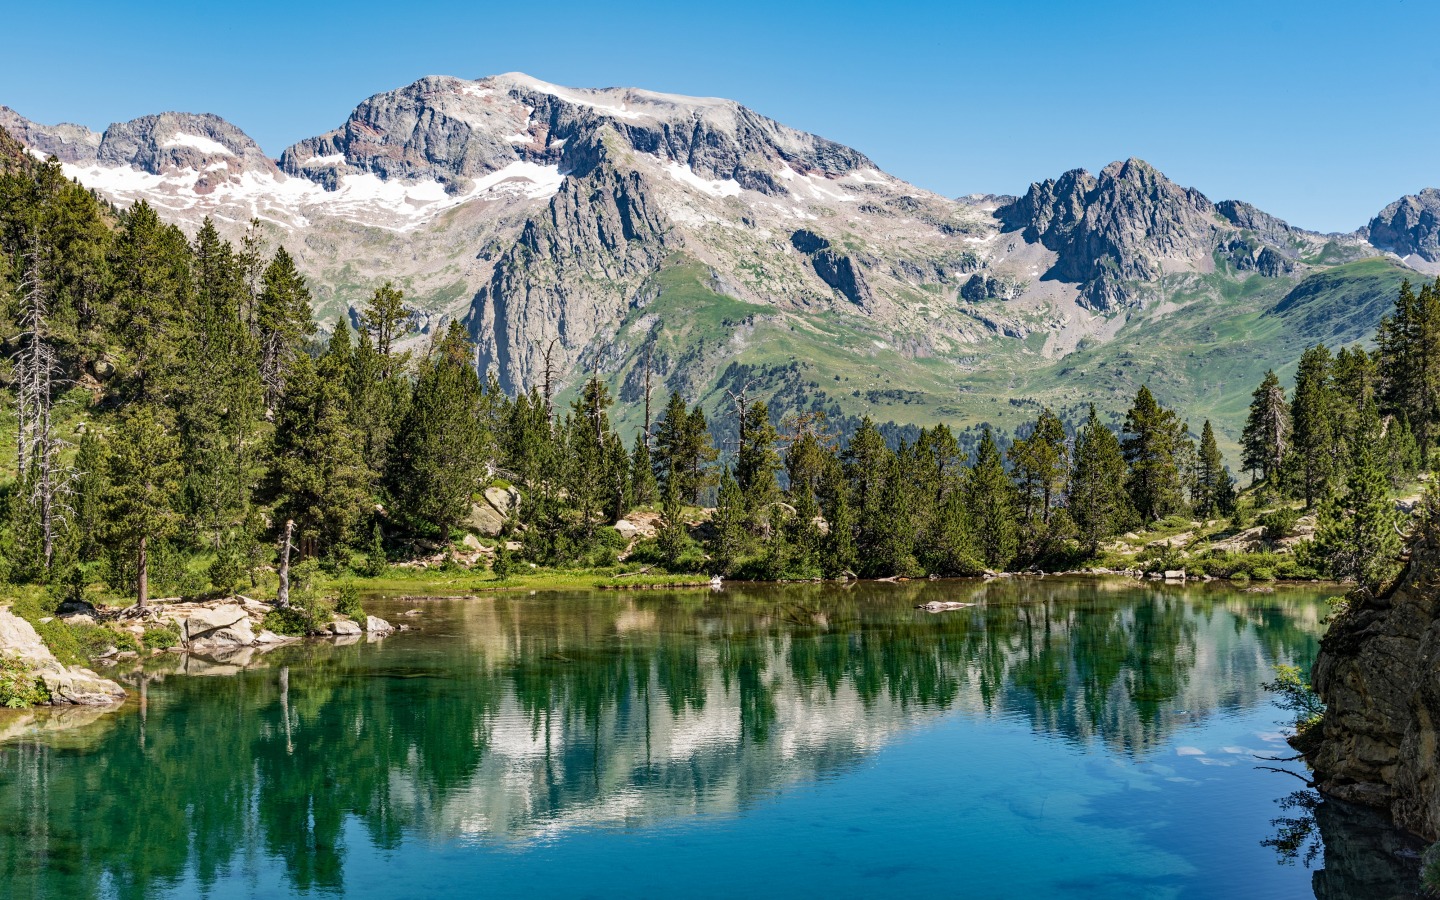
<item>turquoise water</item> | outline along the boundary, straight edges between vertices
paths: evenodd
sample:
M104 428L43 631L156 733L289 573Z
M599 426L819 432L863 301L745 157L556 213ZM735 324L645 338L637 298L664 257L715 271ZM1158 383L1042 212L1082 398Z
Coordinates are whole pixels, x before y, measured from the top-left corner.
M1042 580L486 597L464 600L370 601L368 610L414 628L376 643L292 645L259 657L212 661L166 656L131 679L145 691L117 713L83 724L0 716L0 853L0 894L17 897L498 896L732 896L1394 897L1414 893L1413 846L1363 812L1317 802L1294 777L1260 769L1264 756L1288 756L1277 711L1261 686L1277 662L1309 664L1323 630L1324 592L1292 589L1261 595L1216 588L1048 579ZM913 608L935 598L978 604L934 615Z

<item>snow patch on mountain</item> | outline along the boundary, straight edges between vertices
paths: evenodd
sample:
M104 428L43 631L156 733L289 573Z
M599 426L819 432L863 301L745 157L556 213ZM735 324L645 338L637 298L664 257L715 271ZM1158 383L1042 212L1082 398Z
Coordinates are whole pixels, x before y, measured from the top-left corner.
M676 162L669 162L663 167L665 172L673 179L710 195L719 197L738 196L743 188L733 179L709 180L698 175L689 167Z
M173 135L160 145L164 148L171 149L181 147L189 147L210 155L218 155L235 156L232 151L219 142L204 136L181 132Z
M61 165L66 175L124 205L143 199L162 209L180 212L194 210L233 219L235 213L273 220L292 228L304 227L313 215L325 215L398 232L413 230L444 211L474 199L506 195L542 200L556 193L565 177L557 166L518 161L477 180L464 192L451 194L441 182L386 180L370 173L344 175L334 191L303 178L248 171L212 184L197 178L193 171L155 175L131 166ZM344 158L310 159L309 164L331 164Z

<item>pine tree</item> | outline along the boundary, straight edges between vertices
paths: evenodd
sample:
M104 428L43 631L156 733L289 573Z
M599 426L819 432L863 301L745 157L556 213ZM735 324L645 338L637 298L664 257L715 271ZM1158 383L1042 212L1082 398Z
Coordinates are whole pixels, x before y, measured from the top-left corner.
M114 242L109 265L113 280L113 303L116 325L115 334L125 358L123 400L154 404L167 399L181 368L176 362L184 341L186 326L184 311L189 305L190 278L188 241L176 227L162 224L153 209L142 199L124 213Z
M1230 512L1229 504L1233 499L1233 488L1230 475L1226 468L1210 421L1206 419L1203 426L1198 460L1196 480L1197 484L1196 513L1203 517L1224 516Z
M1335 444L1334 430L1338 425L1338 399L1335 394L1333 378L1333 358L1323 343L1307 349L1302 355L1297 372L1295 389L1291 406L1292 434L1297 474L1307 510L1328 492L1331 479L1335 476L1333 451Z
M1134 404L1126 416L1122 449L1128 472L1126 483L1131 504L1144 523L1156 521L1177 510L1181 502L1181 482L1175 459L1176 447L1182 434L1181 426L1175 413L1159 404L1146 386L1142 386L1137 393Z
M1440 422L1440 278L1433 284L1424 284L1417 295L1407 280L1402 284L1393 314L1382 319L1376 337L1378 370L1384 411L1404 415L1414 430L1424 460L1428 463L1430 448Z
M260 374L265 387L266 408L273 411L285 389L285 380L289 370L303 350L304 344L315 331L312 317L310 292L303 277L296 268L292 256L281 246L262 275L262 290L257 302L256 325L260 351Z
M743 413L740 432L740 446L734 476L745 501L746 510L753 520L763 508L775 499L779 492L776 472L782 467L775 445L778 435L769 419L768 406L762 401L754 401L747 405Z
M1017 490L1020 522L1024 533L1025 556L1034 558L1045 553L1050 539L1049 528L1054 507L1063 491L1064 479L1069 467L1069 455L1063 423L1048 408L1043 410L1027 437L1013 443L1007 453Z
M722 472L719 482L716 511L712 520L712 536L709 549L715 572L726 577L731 575L745 550L747 513L743 493L728 469Z
M967 489L969 514L976 550L984 563L994 569L1005 569L1016 554L1015 509L1013 486L1005 471L1003 461L990 428L986 425L976 454L976 458L969 474Z
M400 352L396 345L404 334L404 327L409 315L404 306L404 293L387 281L373 293L362 314L362 321L381 361L379 375L382 380L387 380L403 372L409 362L409 354Z
M486 442L478 414L481 386L471 361L471 350L463 328L454 319L418 378L407 413L396 434L385 483L398 517L415 531L447 538L468 512L473 494L480 489L488 461L482 455Z
M180 521L173 504L181 473L178 443L167 426L150 405L140 404L127 408L112 439L107 459L106 534L111 545L134 555L137 607L145 609L149 598L150 555L158 543L171 535Z
M659 489L652 465L651 454L643 431L637 431L630 457L631 491L634 502L637 506L646 507L655 505L659 497Z
M306 555L330 553L350 542L369 502L369 477L355 430L346 415L344 391L331 366L339 364L331 357L323 358L318 371L308 357L301 355L290 368L286 392L276 412L271 465L267 481L268 494L276 500L275 521L294 520L298 540Z
M1399 517L1389 494L1390 487L1383 465L1373 448L1378 441L1379 419L1373 408L1364 416L1362 433L1356 437L1344 494L1333 497L1321 510L1313 554L1325 562L1331 577L1353 578L1363 586L1377 589L1397 573L1401 539L1397 530Z
M1393 487L1400 488L1412 479L1419 471L1422 465L1419 446L1412 431L1403 416L1395 416L1387 423L1382 447L1382 464Z
M1087 421L1077 434L1073 455L1074 461L1068 485L1067 509L1078 530L1081 542L1093 556L1102 542L1122 530L1128 514L1128 500L1124 490L1125 464L1121 445L1115 434L1100 421L1095 406L1091 403Z
M1262 383L1253 394L1248 416L1242 435L1242 461L1254 480L1257 472L1263 481L1277 488L1286 455L1290 448L1291 425L1288 405L1281 384L1273 371L1267 371Z

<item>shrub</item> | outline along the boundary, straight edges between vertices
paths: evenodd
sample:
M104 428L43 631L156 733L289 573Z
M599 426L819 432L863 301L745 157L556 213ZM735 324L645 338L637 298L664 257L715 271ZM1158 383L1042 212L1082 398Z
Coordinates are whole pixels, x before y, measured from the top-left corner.
M514 560L503 539L497 546L491 562L492 571L497 579L506 581L514 572Z
M146 627L143 639L143 644L148 649L167 649L180 643L180 634L173 626L166 624L156 624Z
M1274 543L1293 535L1300 517L1299 512L1293 508L1283 507L1262 515L1259 521L1264 530L1262 535L1265 541Z
M14 709L49 702L50 696L42 681L37 677L29 663L19 657L0 654L0 706Z
M1440 842L1436 842L1429 847L1422 856L1422 869L1421 873L1423 886L1432 893L1440 894Z
M345 582L340 586L335 605L336 612L344 615L357 622L363 623L367 617L361 602L358 588L351 582Z
M387 572L389 565L384 545L382 532L378 523L373 526L371 546L366 554L366 560L363 574L369 577L380 577Z
M313 622L309 612L297 606L291 606L283 609L278 608L270 611L265 615L262 624L264 628L281 635L296 636L303 636L313 630Z

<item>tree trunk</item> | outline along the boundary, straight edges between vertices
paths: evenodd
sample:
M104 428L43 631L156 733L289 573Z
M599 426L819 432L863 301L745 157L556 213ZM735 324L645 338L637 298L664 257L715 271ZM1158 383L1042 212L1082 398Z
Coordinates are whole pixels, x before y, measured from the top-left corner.
M287 520L285 527L279 571L279 585L276 603L277 607L283 609L289 607L289 575L291 548L292 548L293 520Z
M148 597L148 571L147 536L141 535L138 546L137 569L137 608L144 611L147 607Z

